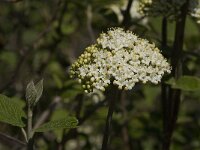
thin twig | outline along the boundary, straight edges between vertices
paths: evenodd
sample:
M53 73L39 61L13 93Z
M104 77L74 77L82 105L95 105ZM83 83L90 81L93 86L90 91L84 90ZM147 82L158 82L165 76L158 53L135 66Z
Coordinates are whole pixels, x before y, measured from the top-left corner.
M53 23L57 16L57 12L59 11L59 6L57 6L50 21L44 29L44 30L39 33L33 41L31 45L27 46L24 46L20 51L24 52L22 53L24 54L20 56L22 57L20 57L15 69L14 70L10 78L10 80L1 87L0 88L0 92L4 91L6 89L12 84L15 82L19 74L21 68L26 59L31 53L31 49L36 49L38 45L38 43L51 29L51 27ZM62 0L58 0L57 4L60 5L60 1Z
M53 111L57 105L60 101L61 100L60 97L55 97L54 99L46 110L44 111L35 124L33 128L33 130L37 128L42 124L48 119L50 115Z
M92 106L91 109L87 109L83 116L83 118L82 116L79 120L79 126L81 125L88 119L101 107L105 104L106 100L102 100L104 101L101 101L98 103ZM69 131L67 134L64 134L62 140L60 144L59 142L59 145L63 145L65 143L70 139L75 138L78 136L78 133L76 128L70 130Z
M53 52L57 52L55 51L54 51L58 45L61 41L64 35L65 34L63 34L61 29L64 18L64 15L67 9L68 4L67 1L63 1L65 2L61 5L64 7L60 8L60 12L57 18L58 22L58 24L56 28L55 27L55 32L56 32L58 36L54 37L54 42L48 46L51 47L52 50L49 51L49 53L48 57L45 62L42 63L36 72L40 75L44 74L43 73L43 72L48 65L49 62L53 56L53 54L56 54Z
M4 142L3 141L6 143L10 143L8 145L12 143L18 144L18 145L22 146L26 146L26 143L25 143L21 141L6 134L2 133L0 133L0 141Z
M26 132L24 128L21 128L22 134L23 134L26 141L27 143L28 141L28 140Z
M92 42L96 41L95 40L94 32L92 26L92 6L90 5L88 5L86 13L87 15L87 27L89 34L90 37Z

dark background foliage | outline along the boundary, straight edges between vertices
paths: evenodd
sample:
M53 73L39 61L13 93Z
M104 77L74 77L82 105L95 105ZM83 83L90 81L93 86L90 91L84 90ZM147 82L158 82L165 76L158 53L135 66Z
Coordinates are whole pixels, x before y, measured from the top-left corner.
M40 1L38 0L0 0L0 93L16 98L23 106L26 86L30 80L39 81L42 77L44 80L44 90L42 98L34 112L34 123L38 122L42 114L48 113L44 120L58 119L64 116L76 116L79 121L79 127L71 130L59 130L42 134L37 134L35 138L35 142L37 149L42 150L60 149L75 150L93 150L100 149L107 111L107 107L105 97L102 92L96 92L88 95L84 93L81 87L76 81L69 78L68 71L70 65L83 51L85 47L93 43L100 33L110 27L115 27L120 26L131 30L141 37L156 43L157 47L161 47L161 39L162 17L133 17L130 13L127 1L123 0L47 0ZM111 143L109 147L110 150L154 150L161 149L162 133L162 123L161 90L160 85L146 85L138 84L131 91L123 92L120 100L116 102L116 110L113 117L113 126L111 134ZM172 140L172 150L200 150L200 95L199 90L193 91L186 90L182 92L181 101L181 108ZM200 64L200 27L193 19L188 16L186 21L184 47L183 60L183 75L200 76L199 62ZM168 21L168 47L162 50L165 57L170 58L171 51L173 44L175 29L175 21ZM0 131L18 139L24 141L23 137L20 130L4 123L0 123ZM17 143L0 138L0 149L21 149ZM115 10L120 10L117 14Z

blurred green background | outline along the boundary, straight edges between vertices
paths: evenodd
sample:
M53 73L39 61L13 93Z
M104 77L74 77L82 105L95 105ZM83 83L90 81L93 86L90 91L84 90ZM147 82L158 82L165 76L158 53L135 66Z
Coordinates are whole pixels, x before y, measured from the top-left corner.
M44 79L44 90L42 98L35 111L34 122L36 122L41 114L45 111L50 111L47 120L57 119L66 116L76 116L79 120L79 127L70 131L62 130L41 134L37 134L35 142L38 150L53 150L58 149L75 150L96 150L100 149L107 111L104 93L97 91L91 94L85 94L79 84L74 80L70 79L68 73L70 64L84 51L84 48L93 43L100 33L108 28L121 26L130 29L139 36L155 43L159 48L161 44L161 28L162 18L158 17L144 17L137 13L137 0L134 1L129 14L126 14L126 10L128 1L124 0L36 0L24 0L16 2L6 2L4 0L0 2L0 93L16 98L23 105L24 95L27 83L31 80L38 81L42 78ZM148 85L137 84L133 90L124 93L124 100L117 101L115 113L113 119L113 126L111 138L110 150L157 150L161 149L162 132L162 115L160 91L160 85ZM200 150L200 89L195 91L183 91L182 98L181 107L177 124L172 141L172 150ZM185 35L183 61L183 69L185 75L200 76L200 26L193 19L188 16L186 24ZM0 122L0 131L8 134L20 140L24 141L23 137L20 130L16 128ZM166 58L170 58L170 50L173 45L175 25L173 20L168 23L168 41L169 45L168 49L162 51ZM0 139L0 149L4 150L17 149L21 149L19 146L7 143Z

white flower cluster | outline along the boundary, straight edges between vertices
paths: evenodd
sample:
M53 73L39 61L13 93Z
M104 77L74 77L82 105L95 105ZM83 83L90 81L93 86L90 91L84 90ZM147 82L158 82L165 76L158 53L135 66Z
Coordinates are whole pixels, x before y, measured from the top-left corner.
M174 19L172 18L176 18L180 13L180 9L186 1L187 0L140 0L138 11L143 15L161 16L163 16L168 17ZM192 16L193 17L197 18L199 24L200 20L200 0L190 0L189 3L189 9L188 14Z
M156 48L154 44L150 44L147 40L139 38L130 31L125 31L121 28L112 28L106 33L102 33L98 39L96 44L89 47L84 52L74 64L72 64L70 71L71 77L78 78L86 92L90 92L96 89L103 91L109 84L113 84L117 85L119 89L129 90L133 88L136 82L140 81L144 83L149 81L156 84L160 81L165 72L171 73L171 68L166 59L163 57L158 48Z
M195 0L197 1L191 1L190 4L190 12L191 16L197 19L197 23L199 23L200 25L200 0Z
M200 6L199 8L195 8L191 14L191 15L197 19L197 23L199 23L200 25Z
M138 10L142 15L148 15L157 16L161 15L162 16L169 17L173 18L179 14L180 14L180 10L181 6L185 3L186 0L140 0L140 2Z

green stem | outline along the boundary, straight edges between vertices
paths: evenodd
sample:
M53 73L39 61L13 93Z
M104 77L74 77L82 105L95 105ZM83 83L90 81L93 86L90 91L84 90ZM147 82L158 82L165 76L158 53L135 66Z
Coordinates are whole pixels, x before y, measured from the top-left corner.
M114 89L113 87L112 96L111 94L112 98L110 100L109 98L108 105L108 112L106 122L104 133L103 137L102 148L101 150L108 150L108 146L110 139L110 134L112 126L112 118L115 106L116 101L116 97L117 98L119 97L118 92L119 92L118 89Z
M31 107L29 106L28 105L27 117L28 115L27 122L27 137L28 139L27 150L33 150L33 139L32 126L32 122L33 112Z

